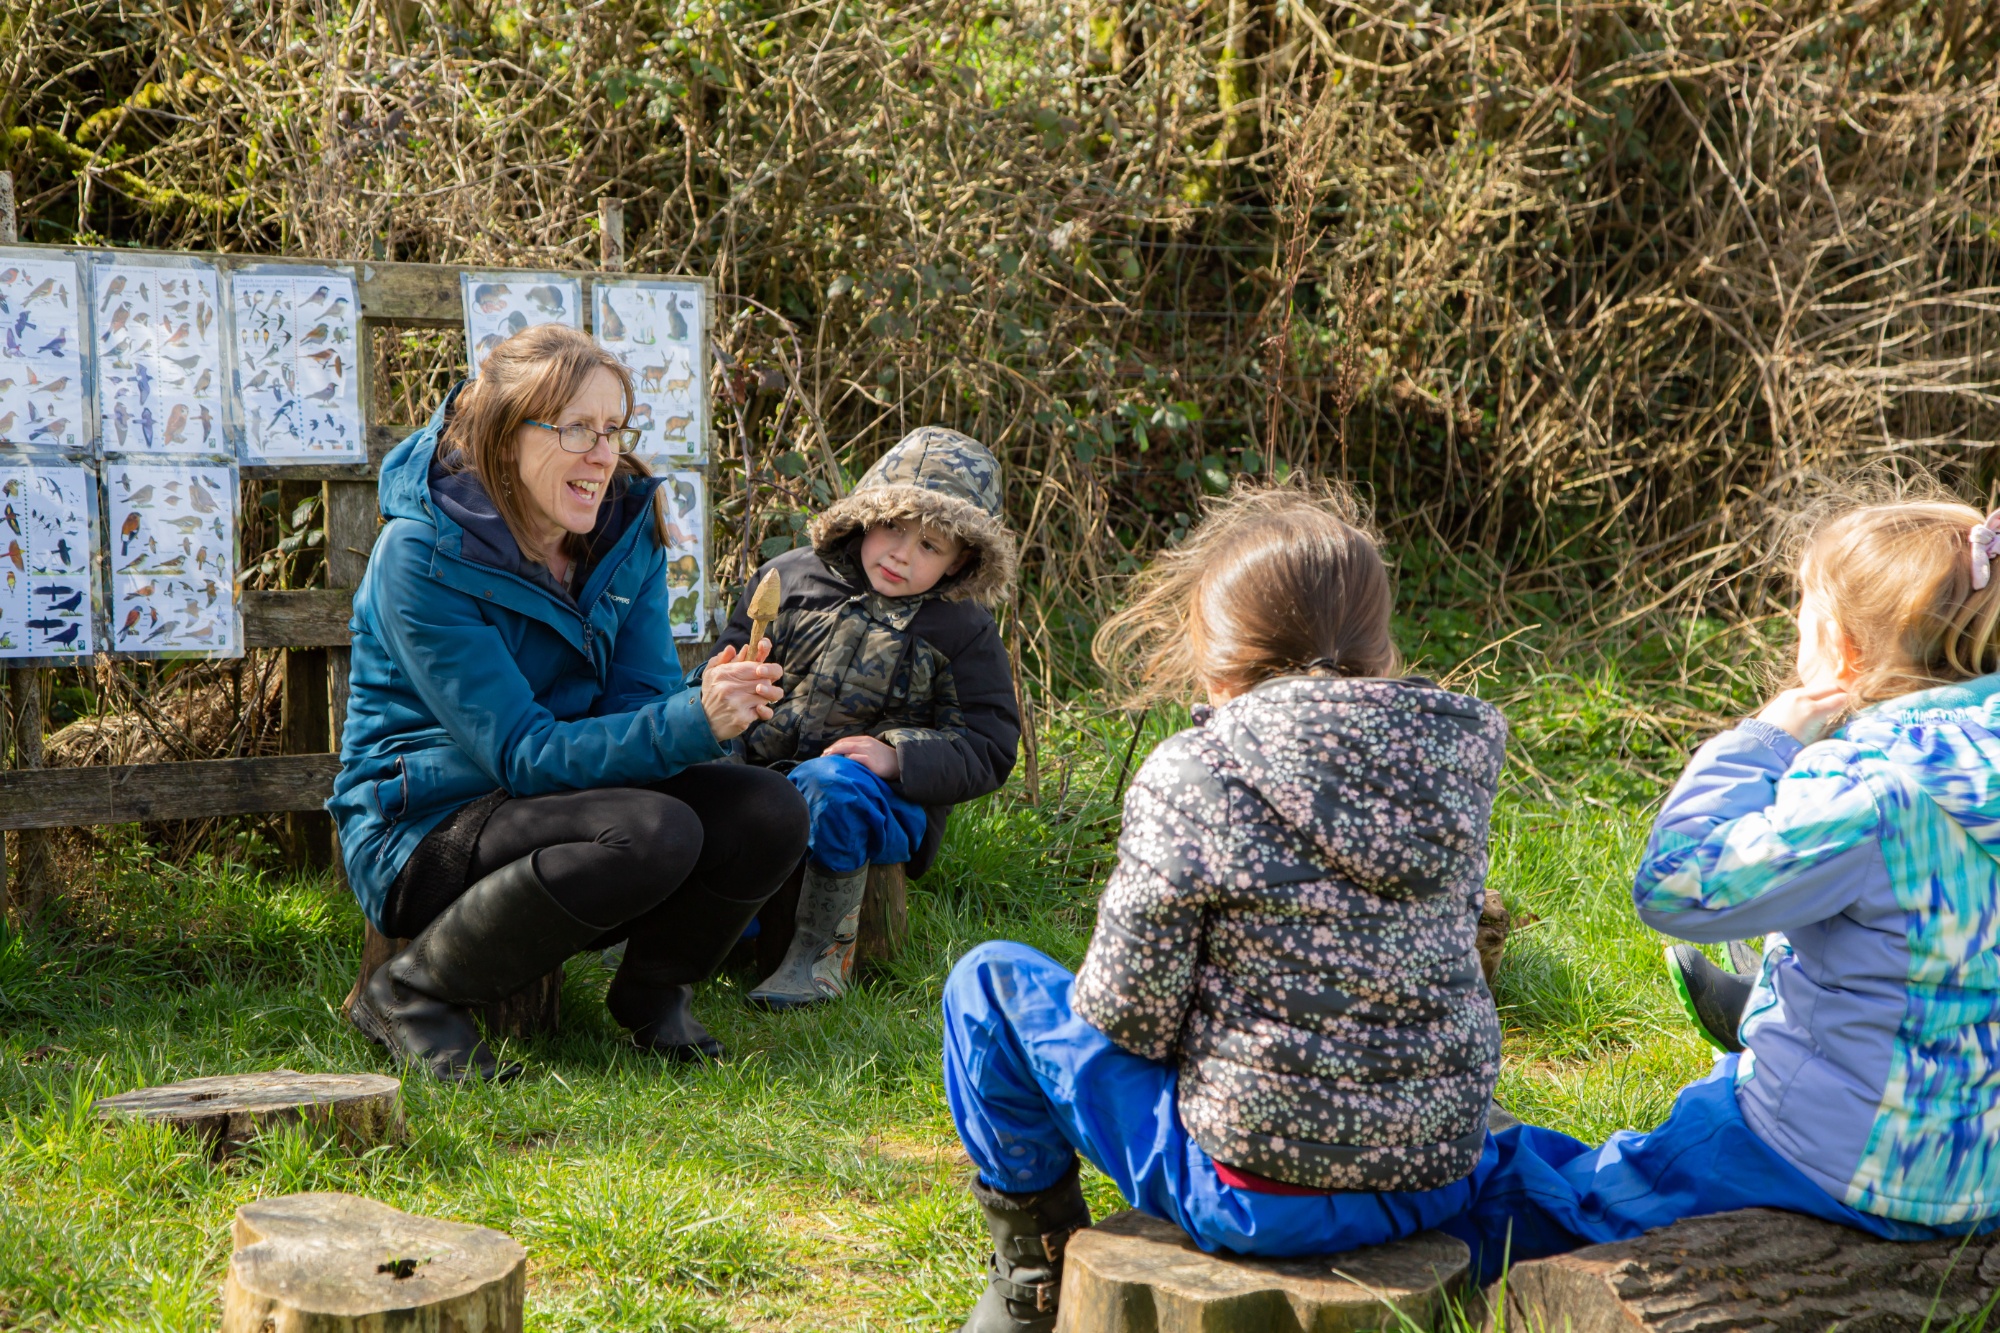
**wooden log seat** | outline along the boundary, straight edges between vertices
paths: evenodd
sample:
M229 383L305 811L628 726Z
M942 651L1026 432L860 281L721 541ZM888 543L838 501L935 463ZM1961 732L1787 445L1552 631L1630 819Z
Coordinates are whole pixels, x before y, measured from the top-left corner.
M506 1234L476 1226L408 1214L368 1198L336 1193L303 1193L258 1200L240 1207L235 1215L232 1254L224 1284L223 1333L518 1333L523 1329L526 1251Z
M1128 1210L1074 1235L1067 1245L1056 1333L1325 1333L1432 1326L1469 1272L1469 1249L1460 1241L1431 1231L1385 1246L1308 1259L1268 1260L1205 1255L1177 1226Z
M1670 1330L1757 1330L1761 1333L1824 1333L1828 1329L1882 1331L1979 1327L2000 1300L2000 1235L1914 1243L1889 1241L1788 1211L1753 1209L1690 1219L1625 1242L1594 1246L1514 1266L1503 1285L1507 1329L1566 1329L1574 1333L1666 1333ZM1487 1293L1497 1316L1503 1293L1499 1283Z
M154 1121L191 1131L207 1142L215 1156L227 1156L269 1126L301 1122L330 1130L350 1149L360 1150L400 1136L403 1125L399 1080L378 1074L304 1074L282 1069L263 1072L199 1078L127 1092L98 1100L93 1108L101 1119Z

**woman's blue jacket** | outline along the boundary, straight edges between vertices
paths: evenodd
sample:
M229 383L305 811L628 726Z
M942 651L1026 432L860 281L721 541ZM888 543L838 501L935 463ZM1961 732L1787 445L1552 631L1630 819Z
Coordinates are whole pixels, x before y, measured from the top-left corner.
M498 789L518 798L558 791L656 782L692 764L722 757L697 693L684 687L668 623L665 559L650 513L657 477L608 490L595 537L603 553L572 602L538 566L529 566L470 473L434 477L432 460L456 391L427 425L395 446L381 468L380 505L385 520L353 603L350 696L334 793L326 806L336 823L348 880L366 916L380 928L388 889L417 844L450 812Z

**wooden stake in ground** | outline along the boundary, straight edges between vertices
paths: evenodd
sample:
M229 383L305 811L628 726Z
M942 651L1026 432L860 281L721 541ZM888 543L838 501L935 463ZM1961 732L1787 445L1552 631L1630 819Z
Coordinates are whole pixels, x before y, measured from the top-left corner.
M777 570L771 570L757 585L748 604L752 623L750 635L743 651L744 657L752 656L781 609L782 592L781 581Z
M398 1079L380 1075L310 1075L282 1069L267 1072L201 1078L128 1092L96 1101L94 1110L101 1119L157 1121L188 1130L208 1141L217 1157L230 1153L270 1126L302 1122L330 1129L351 1149L363 1149L400 1135L403 1123Z
M521 1333L525 1294L525 1249L509 1236L491 1229L407 1214L370 1199L335 1193L306 1193L255 1201L236 1210L233 1256L224 1282L223 1333Z

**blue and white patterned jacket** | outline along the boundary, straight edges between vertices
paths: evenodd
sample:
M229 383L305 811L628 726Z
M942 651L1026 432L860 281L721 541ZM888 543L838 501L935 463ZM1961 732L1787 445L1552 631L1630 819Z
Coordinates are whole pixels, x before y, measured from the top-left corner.
M1764 965L1744 1018L1736 1096L1746 1120L1762 1139L1838 1200L1875 1216L1943 1226L2000 1215L2000 674L1886 701L1858 714L1832 737L1807 747L1768 723L1747 722L1702 746L1657 819L1633 892L1643 920L1667 934L1704 943L1766 934Z

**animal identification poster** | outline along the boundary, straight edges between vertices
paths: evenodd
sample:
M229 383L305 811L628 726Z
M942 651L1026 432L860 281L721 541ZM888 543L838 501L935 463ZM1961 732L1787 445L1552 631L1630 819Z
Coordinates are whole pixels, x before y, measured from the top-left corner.
M99 254L92 261L99 422L104 451L130 454L212 452L221 447L226 383L222 357L222 325L218 278L214 266L191 260L177 266Z
M366 460L357 365L358 298L352 275L339 269L280 265L256 265L237 268L229 274L235 385L245 462Z
M470 373L475 379L487 354L502 341L530 327L553 322L582 328L581 289L577 279L558 275L517 272L479 274L468 272L461 275Z
M0 444L71 451L88 448L83 365L84 338L81 314L87 299L75 261L0 247Z
M704 288L701 284L605 278L593 281L593 327L598 343L628 367L634 381L635 401L631 424L644 432L636 453L657 466L705 459L707 434Z
M670 628L674 638L706 638L705 611L707 605L708 571L705 479L700 471L680 470L666 473L662 488L665 497L668 543L666 554Z
M12 659L84 656L94 652L97 586L93 566L92 522L96 511L94 478L88 468L75 464L0 460L0 658Z
M105 462L104 473L110 529L107 539L112 576L111 651L240 656L235 585L235 558L238 492L236 469L225 464Z

